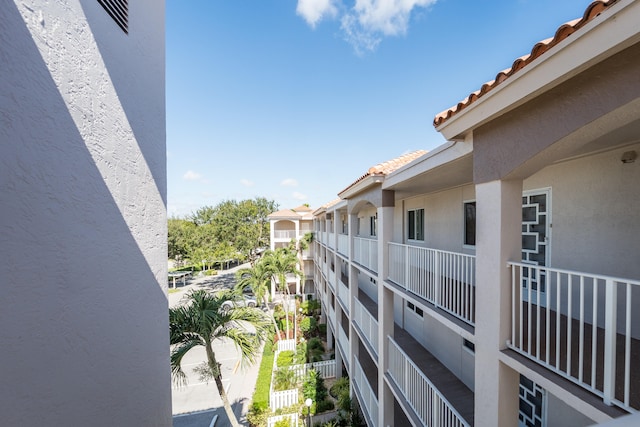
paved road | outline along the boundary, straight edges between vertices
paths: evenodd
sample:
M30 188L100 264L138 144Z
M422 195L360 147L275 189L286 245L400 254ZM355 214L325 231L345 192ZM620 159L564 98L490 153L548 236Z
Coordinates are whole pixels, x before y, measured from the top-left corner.
M208 384L200 380L198 374L194 372L194 368L206 361L205 348L195 348L185 355L183 362L183 368L189 381L186 386L172 388L173 420L174 427L210 427L213 417L217 416L215 427L221 427L230 426L216 387L213 381ZM222 372L223 382L235 413L241 423L247 425L246 416L254 389L260 361L252 366L244 368L240 366L240 355L231 342L217 341L214 345L214 350L218 359L222 366ZM178 304L187 291L191 289L206 288L218 289L231 287L234 283L234 273L240 266L223 272L218 275L192 279L183 287L179 287L179 291L169 294L169 306L172 307Z

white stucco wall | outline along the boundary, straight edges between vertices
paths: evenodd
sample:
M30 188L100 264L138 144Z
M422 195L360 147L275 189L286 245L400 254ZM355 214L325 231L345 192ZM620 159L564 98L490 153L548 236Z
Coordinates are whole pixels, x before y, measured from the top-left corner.
M152 0L129 2L129 35L119 28L96 1L8 1L3 2L0 26L0 226L3 281L0 340L4 349L1 367L0 412L3 425L169 426L171 419L166 274L166 168L164 78L164 2Z

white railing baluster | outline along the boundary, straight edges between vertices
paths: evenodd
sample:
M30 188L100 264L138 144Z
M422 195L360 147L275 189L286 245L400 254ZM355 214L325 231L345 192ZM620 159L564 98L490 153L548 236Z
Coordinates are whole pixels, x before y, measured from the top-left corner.
M617 321L617 290L616 285L613 280L606 280L605 314L604 363L604 383L603 387L604 401L607 405L611 405L615 395L616 339Z
M606 404L615 405L632 412L640 410L637 400L632 399L640 386L634 379L631 369L640 363L635 350L638 322L633 316L633 294L640 291L640 281L559 269L522 263L510 262L512 282L510 340L506 342L508 347L601 397ZM616 382L620 390L616 395ZM537 289L533 290L533 284L537 283ZM555 350L551 349L555 340Z

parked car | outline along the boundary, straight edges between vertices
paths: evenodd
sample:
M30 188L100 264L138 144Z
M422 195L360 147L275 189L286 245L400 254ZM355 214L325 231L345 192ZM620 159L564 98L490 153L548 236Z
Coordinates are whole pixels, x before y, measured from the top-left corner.
M229 300L225 301L222 305L223 310L227 311L234 307L247 307L254 308L257 306L257 302L255 298L251 295L245 294L240 299L234 300Z

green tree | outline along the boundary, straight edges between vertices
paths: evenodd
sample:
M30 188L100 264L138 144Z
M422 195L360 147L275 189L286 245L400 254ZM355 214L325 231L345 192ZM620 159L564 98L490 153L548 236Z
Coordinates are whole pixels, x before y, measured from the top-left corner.
M271 277L279 286L281 290L285 293L286 301L284 305L286 322L287 339L289 337L289 298L290 294L289 287L287 283L287 275L292 274L297 277L303 277L303 273L298 268L298 260L296 253L287 248L278 248L275 250L267 250L263 256L262 261L269 272Z
M194 290L187 294L185 304L169 309L171 354L170 358L172 374L176 383L183 383L187 380L181 365L184 355L197 346L205 347L207 360L199 372L205 380L210 379L214 380L223 403L224 409L233 427L240 427L236 417L232 410L228 397L222 383L222 377L220 367L215 355L212 344L215 340L226 338L232 341L241 353L241 360L243 364L254 363L259 353L259 348L269 329L270 321L262 311L256 308L240 307L225 310L221 309L224 302L234 298L238 298L237 294L229 292L220 292L215 294L208 290Z
M192 222L187 220L176 218L168 218L168 257L175 260L188 258L189 252L194 240L194 236L196 232L196 225Z

